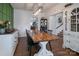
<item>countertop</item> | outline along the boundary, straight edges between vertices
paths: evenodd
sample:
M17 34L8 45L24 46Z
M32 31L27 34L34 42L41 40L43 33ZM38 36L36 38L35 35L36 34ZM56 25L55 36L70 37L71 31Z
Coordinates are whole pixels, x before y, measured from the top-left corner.
M0 33L0 35L2 35L11 34L15 32L16 30L9 32L2 33L4 34Z

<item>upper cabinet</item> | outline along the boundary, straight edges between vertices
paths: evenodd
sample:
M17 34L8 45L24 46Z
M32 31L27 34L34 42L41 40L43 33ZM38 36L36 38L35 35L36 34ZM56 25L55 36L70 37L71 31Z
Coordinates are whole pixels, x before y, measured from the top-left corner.
M64 12L64 24L65 28L64 26L65 31L66 31L79 32L79 6L76 4L75 4L69 8L66 8Z
M71 11L71 18L70 16L71 20L71 31L79 32L79 7L75 8Z

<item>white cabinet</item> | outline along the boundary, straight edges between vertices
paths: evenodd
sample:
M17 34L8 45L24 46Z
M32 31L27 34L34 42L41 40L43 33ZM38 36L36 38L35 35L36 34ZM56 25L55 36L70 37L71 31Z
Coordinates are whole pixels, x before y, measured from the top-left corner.
M70 41L69 36L66 35L68 34L64 34L63 39L64 37L63 42L64 40L63 45L64 49L65 47L68 48L70 47Z
M64 10L64 14L62 15L64 15L63 19L64 23L63 22L64 26L64 34L63 37L64 35L63 40L63 47L65 48L69 48L73 50L74 51L78 52L79 54L79 24L78 26L79 22L78 19L79 21L79 4L75 4L71 5L70 7L68 7Z
M18 41L18 32L17 31L13 32L15 33L9 34L0 35L0 56L12 56L14 54Z
M65 32L63 42L63 47L65 48L69 48L73 50L74 51L79 52L79 39L78 35L79 37L78 33L72 32L74 33L69 32Z

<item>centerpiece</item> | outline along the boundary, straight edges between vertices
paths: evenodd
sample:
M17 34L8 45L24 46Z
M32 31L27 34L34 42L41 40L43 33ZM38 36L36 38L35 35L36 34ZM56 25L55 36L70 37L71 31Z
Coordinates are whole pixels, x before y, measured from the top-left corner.
M5 32L5 30L7 26L8 22L9 21L6 21L0 20L0 34L6 33Z

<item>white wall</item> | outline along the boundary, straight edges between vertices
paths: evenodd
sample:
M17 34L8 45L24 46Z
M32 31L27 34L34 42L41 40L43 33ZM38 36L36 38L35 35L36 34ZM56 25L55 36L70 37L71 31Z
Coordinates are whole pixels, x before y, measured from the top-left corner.
M30 29L30 24L32 21L32 12L30 11L21 10L17 9L14 9L14 28L19 30L19 36L22 37L26 36L26 32L25 31L26 29Z
M40 21L42 17L43 17L47 18L47 14L43 13L45 12L41 12L36 16L38 19L38 30L40 30Z
M38 17L37 15L38 19L38 29L40 29L40 21L41 17L44 17L48 19L48 28L49 30L53 30L53 34L55 34L59 33L62 29L62 27L57 30L55 28L59 26L60 24L58 22L57 17L59 17L61 15L57 13L63 12L64 8L64 5L66 4L59 4L55 6L51 8L49 8L51 9L47 11L49 12L43 12L39 13ZM59 15L56 15L57 14ZM62 17L63 17L63 16L62 15Z
M61 12L65 9L64 5L67 3L60 3L50 9L47 13L49 17L50 16Z
M54 35L55 31L55 19L54 21L55 17L54 16L50 16L48 19L48 29L54 31L52 32Z
M49 29L53 31L52 33L57 35L61 30L62 32L63 27L62 26L58 28L56 28L62 24L63 23L58 23L58 19L61 15L62 19L63 19L63 13L59 13L54 15L53 15L49 17L48 21L49 25ZM63 21L64 20L62 20L62 21Z
M61 24L58 23L58 18L61 14L60 15L61 11L62 13L64 9L64 5L66 4L60 4L56 5L56 6L51 8L47 14L48 14L49 29L54 31L52 33L57 35L57 33L59 33L63 28L63 26L62 26L58 29L55 28L57 27ZM63 16L63 12L62 14L62 18ZM58 15L57 16L57 14L58 14Z
M27 34L25 34L26 32L25 31L26 27L28 29L30 29L30 22L32 22L32 12L30 11L21 10L17 9L14 9L14 28L19 30L19 34L21 34L18 36L23 37ZM53 9L53 6L48 12L44 13L41 13L37 16L38 20L38 29L40 29L40 21L41 17L45 17L48 18L49 26L49 30L51 28L52 30L54 26L52 28L53 23L54 24L53 21L51 21L56 19L51 18L52 20L50 21L50 16L54 15L55 14L63 11L64 7L63 8L64 4L58 4L60 5L56 5Z

